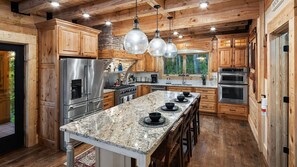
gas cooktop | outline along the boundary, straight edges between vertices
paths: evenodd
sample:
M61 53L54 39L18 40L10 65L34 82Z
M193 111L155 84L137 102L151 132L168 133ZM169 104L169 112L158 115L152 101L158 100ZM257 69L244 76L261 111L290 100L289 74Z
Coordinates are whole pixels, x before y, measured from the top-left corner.
M119 86L109 86L105 88L108 89L113 89L118 90L126 88L135 87L134 85L121 85Z

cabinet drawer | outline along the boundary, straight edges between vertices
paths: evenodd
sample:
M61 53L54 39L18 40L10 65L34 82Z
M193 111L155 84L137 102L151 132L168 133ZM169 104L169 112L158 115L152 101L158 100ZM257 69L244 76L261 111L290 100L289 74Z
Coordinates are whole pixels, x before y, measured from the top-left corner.
M201 102L199 108L200 111L203 112L210 112L215 113L216 111L216 103L213 103Z
M192 88L182 88L182 92L192 92Z
M217 96L214 94L203 94L202 92L201 97L201 102L216 102L216 100Z
M103 105L104 110L105 110L114 106L114 101L104 101L103 103L104 107Z
M111 93L104 93L104 100L114 99L114 92L109 92Z
M220 104L219 107L219 113L226 114L234 115L243 116L247 116L247 106L237 105L224 105Z
M206 88L195 88L195 92L203 94L216 94L216 89Z

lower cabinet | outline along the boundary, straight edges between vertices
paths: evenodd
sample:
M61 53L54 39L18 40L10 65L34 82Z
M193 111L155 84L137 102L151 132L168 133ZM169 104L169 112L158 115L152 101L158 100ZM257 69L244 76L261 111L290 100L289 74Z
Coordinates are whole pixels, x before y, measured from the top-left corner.
M200 93L201 95L201 99L199 109L201 112L212 113L217 113L217 89L215 88L192 88L195 90L192 92Z
M140 85L141 86L137 86L136 98L137 97L141 97L142 95L142 86Z
M110 92L108 93L104 93L103 105L103 109L105 110L114 106L114 92Z
M147 94L151 93L151 87L147 85L142 85L141 88L142 96Z
M171 86L167 87L167 90L170 91L185 92L192 92L192 88L190 87L184 87L174 86Z
M247 117L248 115L248 107L247 105L231 104L219 103L218 108L218 113L221 114L234 116Z

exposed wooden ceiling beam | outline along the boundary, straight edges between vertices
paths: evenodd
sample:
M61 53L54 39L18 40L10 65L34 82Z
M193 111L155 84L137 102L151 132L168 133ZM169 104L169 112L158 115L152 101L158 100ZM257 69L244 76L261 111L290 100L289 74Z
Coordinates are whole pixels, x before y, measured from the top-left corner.
M23 13L34 13L40 11L47 11L62 10L66 8L70 7L84 3L88 3L93 1L95 0L59 0L60 6L58 9L53 9L50 3L50 0L24 0L19 2L19 11Z
M199 0L176 0L176 2L172 0L166 0L165 3L165 7L166 5L165 11L175 17L175 15L192 15L193 13L197 14L202 13L200 14L212 13L216 13L216 10L218 10L224 7L228 6L245 5L251 3L253 3L258 0L228 0L230 1L222 0L213 0L209 6L209 8L205 10L200 10L202 9L198 8ZM93 17L88 20L78 20L78 23L88 26L94 26L102 24L104 24L106 20L108 20L114 23L118 22L133 19L134 15L135 8L131 9L129 9L112 13L100 15ZM139 17L141 17L139 18L148 16L155 15L155 9L152 7L148 5L142 5L144 6L139 6L139 11L138 9ZM233 10L229 6L228 10ZM176 3L179 5L173 4L171 3ZM174 14L171 13L174 12ZM188 11L190 12L185 12Z
M156 5L160 5L159 12L160 13L165 16L170 16L170 14L166 11L165 10L165 0L148 0L146 1L148 5L149 4L152 8L153 7Z
M214 11L202 12L201 11L195 12L180 11L178 14L175 14L174 23L174 28L179 29L193 27L211 25L218 24L228 22L233 22L246 20L253 19L257 18L259 13L259 2L254 0L248 3L242 3L248 1L240 0L241 3L238 3L239 0L234 1L234 3L235 4L225 3ZM113 24L113 33L117 36L126 34L132 27L131 21L124 21L119 23ZM153 17L145 17L140 19L140 27L143 31L147 33L155 31L154 24L151 23L156 19ZM168 21L166 17L161 17L160 19L159 30L163 31L168 29Z
M88 26L93 26L105 24L106 21L111 21L112 23L119 22L123 21L128 20L134 19L135 15L135 8L130 8L132 9L128 9L112 13L105 14L92 17L88 20L83 19L78 21L81 24ZM150 16L156 14L156 13L155 9L147 4L143 4L138 6L138 17L143 17ZM132 25L132 20L131 23Z
M81 15L84 13L87 13L91 15L91 17L101 14L110 13L127 9L131 8L135 6L135 0L98 0L91 3L85 3L85 4L73 7L61 12L57 13L54 14L54 17L66 20L78 19L82 17ZM139 4L145 3L144 2L144 0L139 0Z

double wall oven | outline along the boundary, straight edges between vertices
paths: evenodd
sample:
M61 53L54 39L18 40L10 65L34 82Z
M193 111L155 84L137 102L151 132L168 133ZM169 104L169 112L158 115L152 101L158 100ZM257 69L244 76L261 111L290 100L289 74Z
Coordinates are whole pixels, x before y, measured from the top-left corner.
M239 104L247 104L248 102L248 68L219 68L218 94L219 94L218 100L220 103Z

